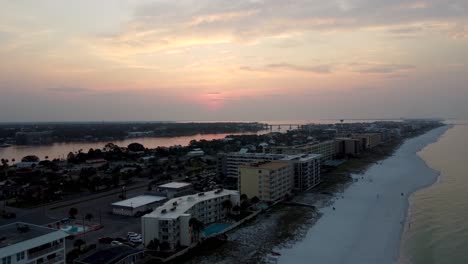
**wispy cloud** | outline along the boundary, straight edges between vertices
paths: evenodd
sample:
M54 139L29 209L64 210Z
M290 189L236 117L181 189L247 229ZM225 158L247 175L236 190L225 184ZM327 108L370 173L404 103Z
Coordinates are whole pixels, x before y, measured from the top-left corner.
M399 64L376 64L374 65L368 65L355 69L355 71L360 73L367 74L385 74L398 73L407 71L415 69L415 66L411 65Z
M259 67L243 66L239 67L240 70L247 71L292 71L307 72L319 74L327 74L332 72L332 68L334 68L330 65L316 65L310 66L298 65L287 63L274 63L270 64L267 64L263 66Z
M47 90L52 92L69 93L80 93L89 91L90 90L85 88L79 87L55 87L51 88L48 88Z

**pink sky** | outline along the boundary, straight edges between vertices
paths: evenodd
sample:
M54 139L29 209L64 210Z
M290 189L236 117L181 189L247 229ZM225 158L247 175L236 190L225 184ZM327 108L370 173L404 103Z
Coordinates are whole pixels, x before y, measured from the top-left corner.
M0 121L147 120L245 120L353 118L444 117L468 118L468 68L468 2L462 0L454 1L353 0L319 1L300 0L296 1L262 0L238 1L220 0L142 1L105 0L99 1L0 1Z

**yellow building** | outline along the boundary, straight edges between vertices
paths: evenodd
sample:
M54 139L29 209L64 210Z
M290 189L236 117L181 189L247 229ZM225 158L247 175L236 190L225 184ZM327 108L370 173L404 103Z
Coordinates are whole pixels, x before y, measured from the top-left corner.
M243 165L239 166L239 190L241 194L245 194L251 198L255 196L264 201L276 201L281 199L288 195L292 192L294 185L294 172L293 165L290 163L282 161L264 161L262 162L254 163L247 165Z

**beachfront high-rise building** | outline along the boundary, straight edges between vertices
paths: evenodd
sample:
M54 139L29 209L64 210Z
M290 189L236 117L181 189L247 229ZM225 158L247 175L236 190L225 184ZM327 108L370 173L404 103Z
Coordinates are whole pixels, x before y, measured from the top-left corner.
M156 239L161 243L166 243L171 251L179 245L184 246L188 246L197 241L197 233L191 225L191 219L195 219L206 225L224 220L227 214L227 210L223 206L223 202L230 200L231 206L239 205L240 196L238 191L220 189L212 191L174 198L170 200L152 212L142 217L142 232L144 245L148 246L151 241Z
M292 163L285 161L263 161L260 162L239 166L239 190L241 194L245 194L250 198L255 197L255 196L264 201L277 201L291 194L294 186L294 169Z
M218 175L223 175L226 177L238 178L239 174L239 166L255 162L256 161L263 161L267 160L269 161L274 160L278 160L286 157L286 155L280 154L251 153L234 152L230 153L223 153L218 156Z
M320 183L320 173L321 155L317 154L303 154L301 155L294 155L288 156L280 161L285 161L292 164L294 168L294 189L298 191L304 191L316 186Z
M326 161L331 160L335 157L335 140L328 140L328 141L308 143L308 144L289 146L275 146L269 147L265 149L265 153L270 154L283 154L287 155L310 154L320 154L322 163Z
M353 156L358 155L363 149L363 145L361 140L352 138L336 138L335 141L336 154L342 156L349 156L347 155Z
M42 263L58 264L65 263L65 238L69 235L63 231L21 222L7 224L9 225L0 226L0 263L5 264Z
M356 139L361 140L362 143L363 149L371 149L375 147L381 143L382 141L382 134L380 133L362 133L358 134L354 134L353 133L352 138Z

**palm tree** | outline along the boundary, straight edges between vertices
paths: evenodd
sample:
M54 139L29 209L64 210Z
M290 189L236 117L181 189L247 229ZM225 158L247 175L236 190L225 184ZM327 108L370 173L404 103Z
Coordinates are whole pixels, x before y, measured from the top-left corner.
M85 216L85 219L90 222L94 217L91 213L87 213Z
M229 214L233 206L232 202L230 201L232 200L226 200L222 202L222 205L223 209L227 210L228 215Z
M157 251L160 246L160 243L158 239L154 239L150 241L147 247L148 249Z
M75 208L70 208L69 213L70 218L75 219L75 217L78 213L78 210Z
M234 211L236 215L237 214L239 213L241 209L239 205L235 205L232 209L233 213Z
M192 229L193 233L193 237L192 242L194 241L198 241L199 239L199 235L204 226L203 222L202 222L195 218L191 218L189 221L189 225Z
M249 199L248 198L246 194L241 194L240 199L242 201Z

